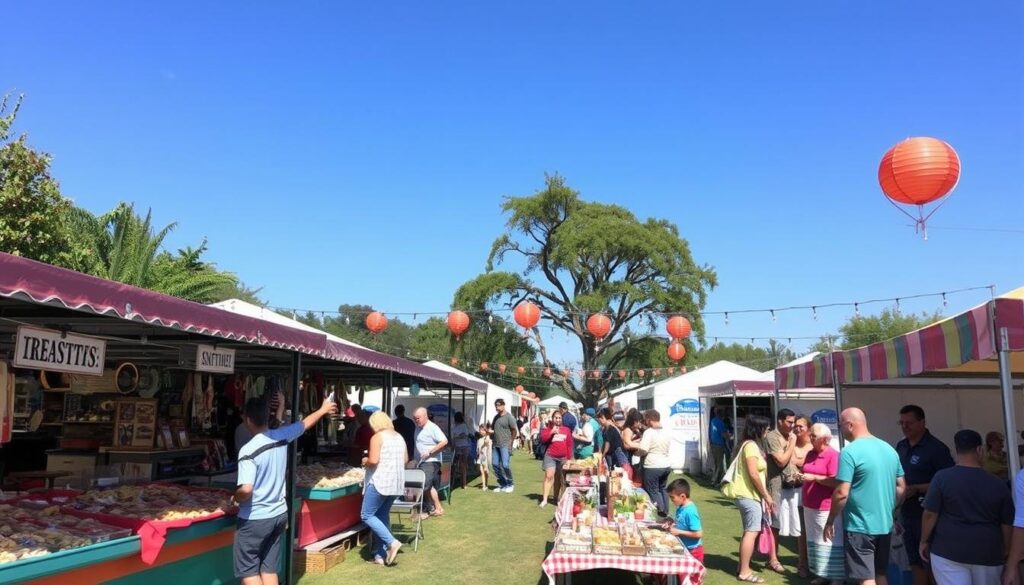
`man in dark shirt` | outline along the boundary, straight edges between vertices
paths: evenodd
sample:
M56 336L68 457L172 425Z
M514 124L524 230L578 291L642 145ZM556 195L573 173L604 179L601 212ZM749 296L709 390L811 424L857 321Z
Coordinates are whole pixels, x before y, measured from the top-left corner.
M602 450L606 464L609 469L613 469L617 467L623 467L627 461L620 432L614 423L613 416L609 408L602 408L597 415L598 422L603 430L604 444Z
M1003 567L1003 562L1014 518L1014 505L1011 493L1007 484L981 468L983 458L982 439L978 432L964 429L955 434L954 440L958 465L938 472L932 479L923 504L924 508L919 556L931 565L937 585L965 585L999 583Z
M407 446L408 457L410 461L415 460L414 448L415 446L415 434L416 426L413 420L405 416L405 406L400 404L394 407L395 418L393 422L394 429L403 437Z
M559 405L559 409L562 413L563 421L563 425L567 427L570 431L574 433L578 423L577 419L569 410L569 405L565 402L561 402Z
M900 411L899 423L905 437L896 446L905 475L906 489L900 515L904 532L903 537L906 551L912 568L915 585L927 585L929 581L930 568L923 563L918 552L921 541L922 501L935 474L939 471L953 466L954 462L948 447L927 430L924 410L919 406L910 404L903 407Z

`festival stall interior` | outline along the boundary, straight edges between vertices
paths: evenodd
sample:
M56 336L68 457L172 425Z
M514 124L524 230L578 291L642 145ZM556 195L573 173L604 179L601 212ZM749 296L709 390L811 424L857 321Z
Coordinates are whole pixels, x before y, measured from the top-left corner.
M273 318L202 305L0 253L0 479L0 514L22 521L11 535L0 529L0 583L115 582L130 575L154 583L232 583L231 545L234 525L228 500L234 487L235 431L245 399L262 396L273 414L288 422L316 410L331 391L343 414L365 387L417 387L446 396L475 396L486 391L486 385L457 373L387 355L307 329L284 317ZM362 474L347 444L356 421L339 416L324 421L294 444L288 472L289 497L295 501L283 566L290 567L312 559L358 525ZM291 571L281 571L286 583Z

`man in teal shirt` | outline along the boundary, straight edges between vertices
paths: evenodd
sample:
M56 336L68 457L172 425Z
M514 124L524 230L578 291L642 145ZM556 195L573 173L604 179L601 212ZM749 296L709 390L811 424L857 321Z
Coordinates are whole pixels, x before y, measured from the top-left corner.
M847 577L865 585L887 585L886 574L889 560L890 536L893 526L893 513L903 496L905 488L904 475L897 453L889 444L871 435L863 411L856 408L848 408L840 415L840 427L845 439L850 442L841 452L838 472L835 478L838 484L833 494L830 513L824 530L824 538L831 541L835 535L834 520L842 513L843 527L843 540Z

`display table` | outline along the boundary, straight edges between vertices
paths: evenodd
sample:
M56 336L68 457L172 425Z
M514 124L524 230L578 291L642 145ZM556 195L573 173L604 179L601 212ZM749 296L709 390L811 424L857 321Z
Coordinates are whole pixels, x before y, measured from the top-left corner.
M350 529L361 522L361 510L363 498L361 484L354 484L345 487L332 489L298 488L296 497L299 501L297 519L297 546L301 548Z
M33 585L130 585L142 583L149 585L222 585L236 582L233 575L232 551L235 522L234 517L223 517L217 519L195 523L187 528L173 529L168 532L166 543L153 564L145 564L141 558L141 544L138 536L107 542L1 566L0 582Z
M25 480L44 480L46 489L52 489L54 485L54 481L59 478L69 477L74 474L69 471L51 471L41 470L39 471L30 471L12 472L7 475L7 478L14 481Z

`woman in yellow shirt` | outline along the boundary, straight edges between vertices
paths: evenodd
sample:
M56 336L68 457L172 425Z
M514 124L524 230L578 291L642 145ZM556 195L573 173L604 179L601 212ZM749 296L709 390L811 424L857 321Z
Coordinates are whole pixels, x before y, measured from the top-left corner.
M740 458L737 463L735 479L730 489L741 514L743 534L741 539L739 553L739 564L737 576L740 581L752 583L763 583L766 581L751 571L750 564L758 535L762 527L762 518L764 513L773 513L775 504L766 486L767 461L764 453L763 442L770 426L769 418L750 414L745 421L741 440L736 455ZM777 554L773 550L768 566L774 566L778 564Z
M993 431L986 434L986 443L985 456L983 462L983 468L990 473L1001 479L1008 480L1008 469L1007 456L1004 447L1005 442L1002 433Z

